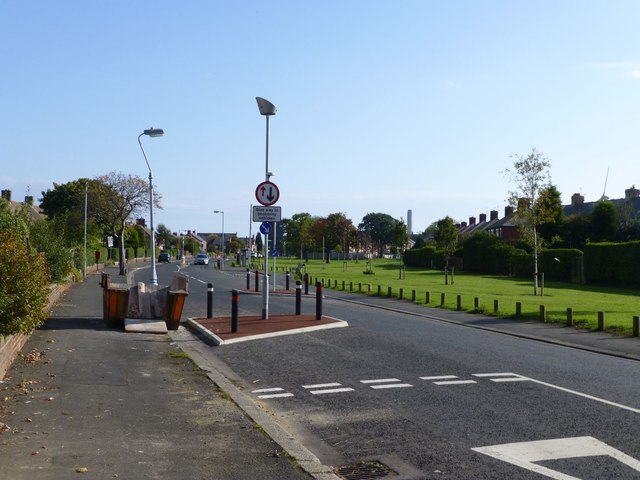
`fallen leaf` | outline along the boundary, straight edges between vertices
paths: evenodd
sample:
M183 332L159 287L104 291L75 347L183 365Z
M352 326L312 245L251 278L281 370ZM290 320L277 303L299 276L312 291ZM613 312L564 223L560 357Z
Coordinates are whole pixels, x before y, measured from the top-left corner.
M80 467L75 469L76 473L88 473L88 468L86 467Z

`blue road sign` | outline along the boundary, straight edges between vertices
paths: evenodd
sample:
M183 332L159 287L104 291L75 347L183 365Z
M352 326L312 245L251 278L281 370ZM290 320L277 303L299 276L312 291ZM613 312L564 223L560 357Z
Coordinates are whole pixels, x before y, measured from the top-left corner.
M278 255L278 251L274 249L271 253L272 258L273 257L277 257Z
M268 222L264 222L260 225L259 229L262 234L266 235L270 234L271 230L271 226Z

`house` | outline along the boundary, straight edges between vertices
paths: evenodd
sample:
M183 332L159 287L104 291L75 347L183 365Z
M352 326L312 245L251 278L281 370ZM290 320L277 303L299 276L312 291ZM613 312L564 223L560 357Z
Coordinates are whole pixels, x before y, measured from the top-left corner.
M25 206L26 206L29 213L33 221L43 220L47 218L46 216L38 206L34 205L34 197L29 195L25 196L24 202L17 202L12 200L12 191L4 188L1 192L1 197L8 201L9 205L9 209L11 213L15 215L19 211Z

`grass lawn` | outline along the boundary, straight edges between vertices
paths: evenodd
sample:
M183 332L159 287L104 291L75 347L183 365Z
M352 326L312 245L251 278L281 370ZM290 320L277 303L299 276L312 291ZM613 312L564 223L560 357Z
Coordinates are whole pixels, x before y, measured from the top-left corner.
M350 291L350 282L353 282L353 291L358 292L362 283L362 294L369 295L367 285L371 284L371 295L376 295L379 287L382 295L387 295L390 287L394 297L398 298L402 287L404 300L411 301L415 289L416 303L425 304L428 291L430 296L429 307L441 307L441 293L447 294L443 308L457 309L457 295L461 295L462 310L474 312L474 297L478 298L478 312L505 317L516 317L516 302L521 302L522 319L539 319L541 305L545 305L547 322L566 322L568 307L572 308L575 324L588 328L597 328L598 312L605 312L605 329L630 333L632 329L632 317L640 315L640 288L618 288L557 282L545 282L544 296L533 296L533 281L508 277L474 275L456 272L453 284L445 285L443 271L406 268L404 279L400 278L400 260L376 259L371 262L372 274L366 274L368 261L333 261L324 265L320 259L306 262L303 272L308 273L313 281L324 279L325 287L341 290L345 281L345 290ZM295 268L302 262L296 258L277 258L278 272L288 267ZM494 300L499 300L499 310L494 314Z

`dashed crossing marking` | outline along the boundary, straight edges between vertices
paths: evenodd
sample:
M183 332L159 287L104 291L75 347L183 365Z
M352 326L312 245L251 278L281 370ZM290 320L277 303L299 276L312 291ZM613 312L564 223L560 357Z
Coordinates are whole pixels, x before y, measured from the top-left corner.
M342 387L342 384L335 382L331 382L333 383L329 383L310 385L303 385L302 387L310 391L310 393L316 395L325 394L342 393L354 391L354 388ZM331 387L341 387L339 388L329 388Z
M452 375L443 375L439 376L433 376L419 377L420 379L430 381L434 384L439 386L454 385L473 384L478 383L474 380L460 380L458 376Z
M481 373L477 374L472 374L472 376L483 378L488 378L490 381L499 383L500 382L510 382L531 381L531 379L514 373Z
M284 388L275 387L273 388L268 388L253 390L252 393L257 394L263 394L258 396L258 398L261 399L280 398L293 397L294 395L288 392L284 392ZM274 392L282 392L284 393L272 393Z
M401 380L394 378L389 378L385 379L381 379L361 380L360 382L369 386L373 389L381 389L402 388L413 387L413 385L408 383L401 383L400 384Z

